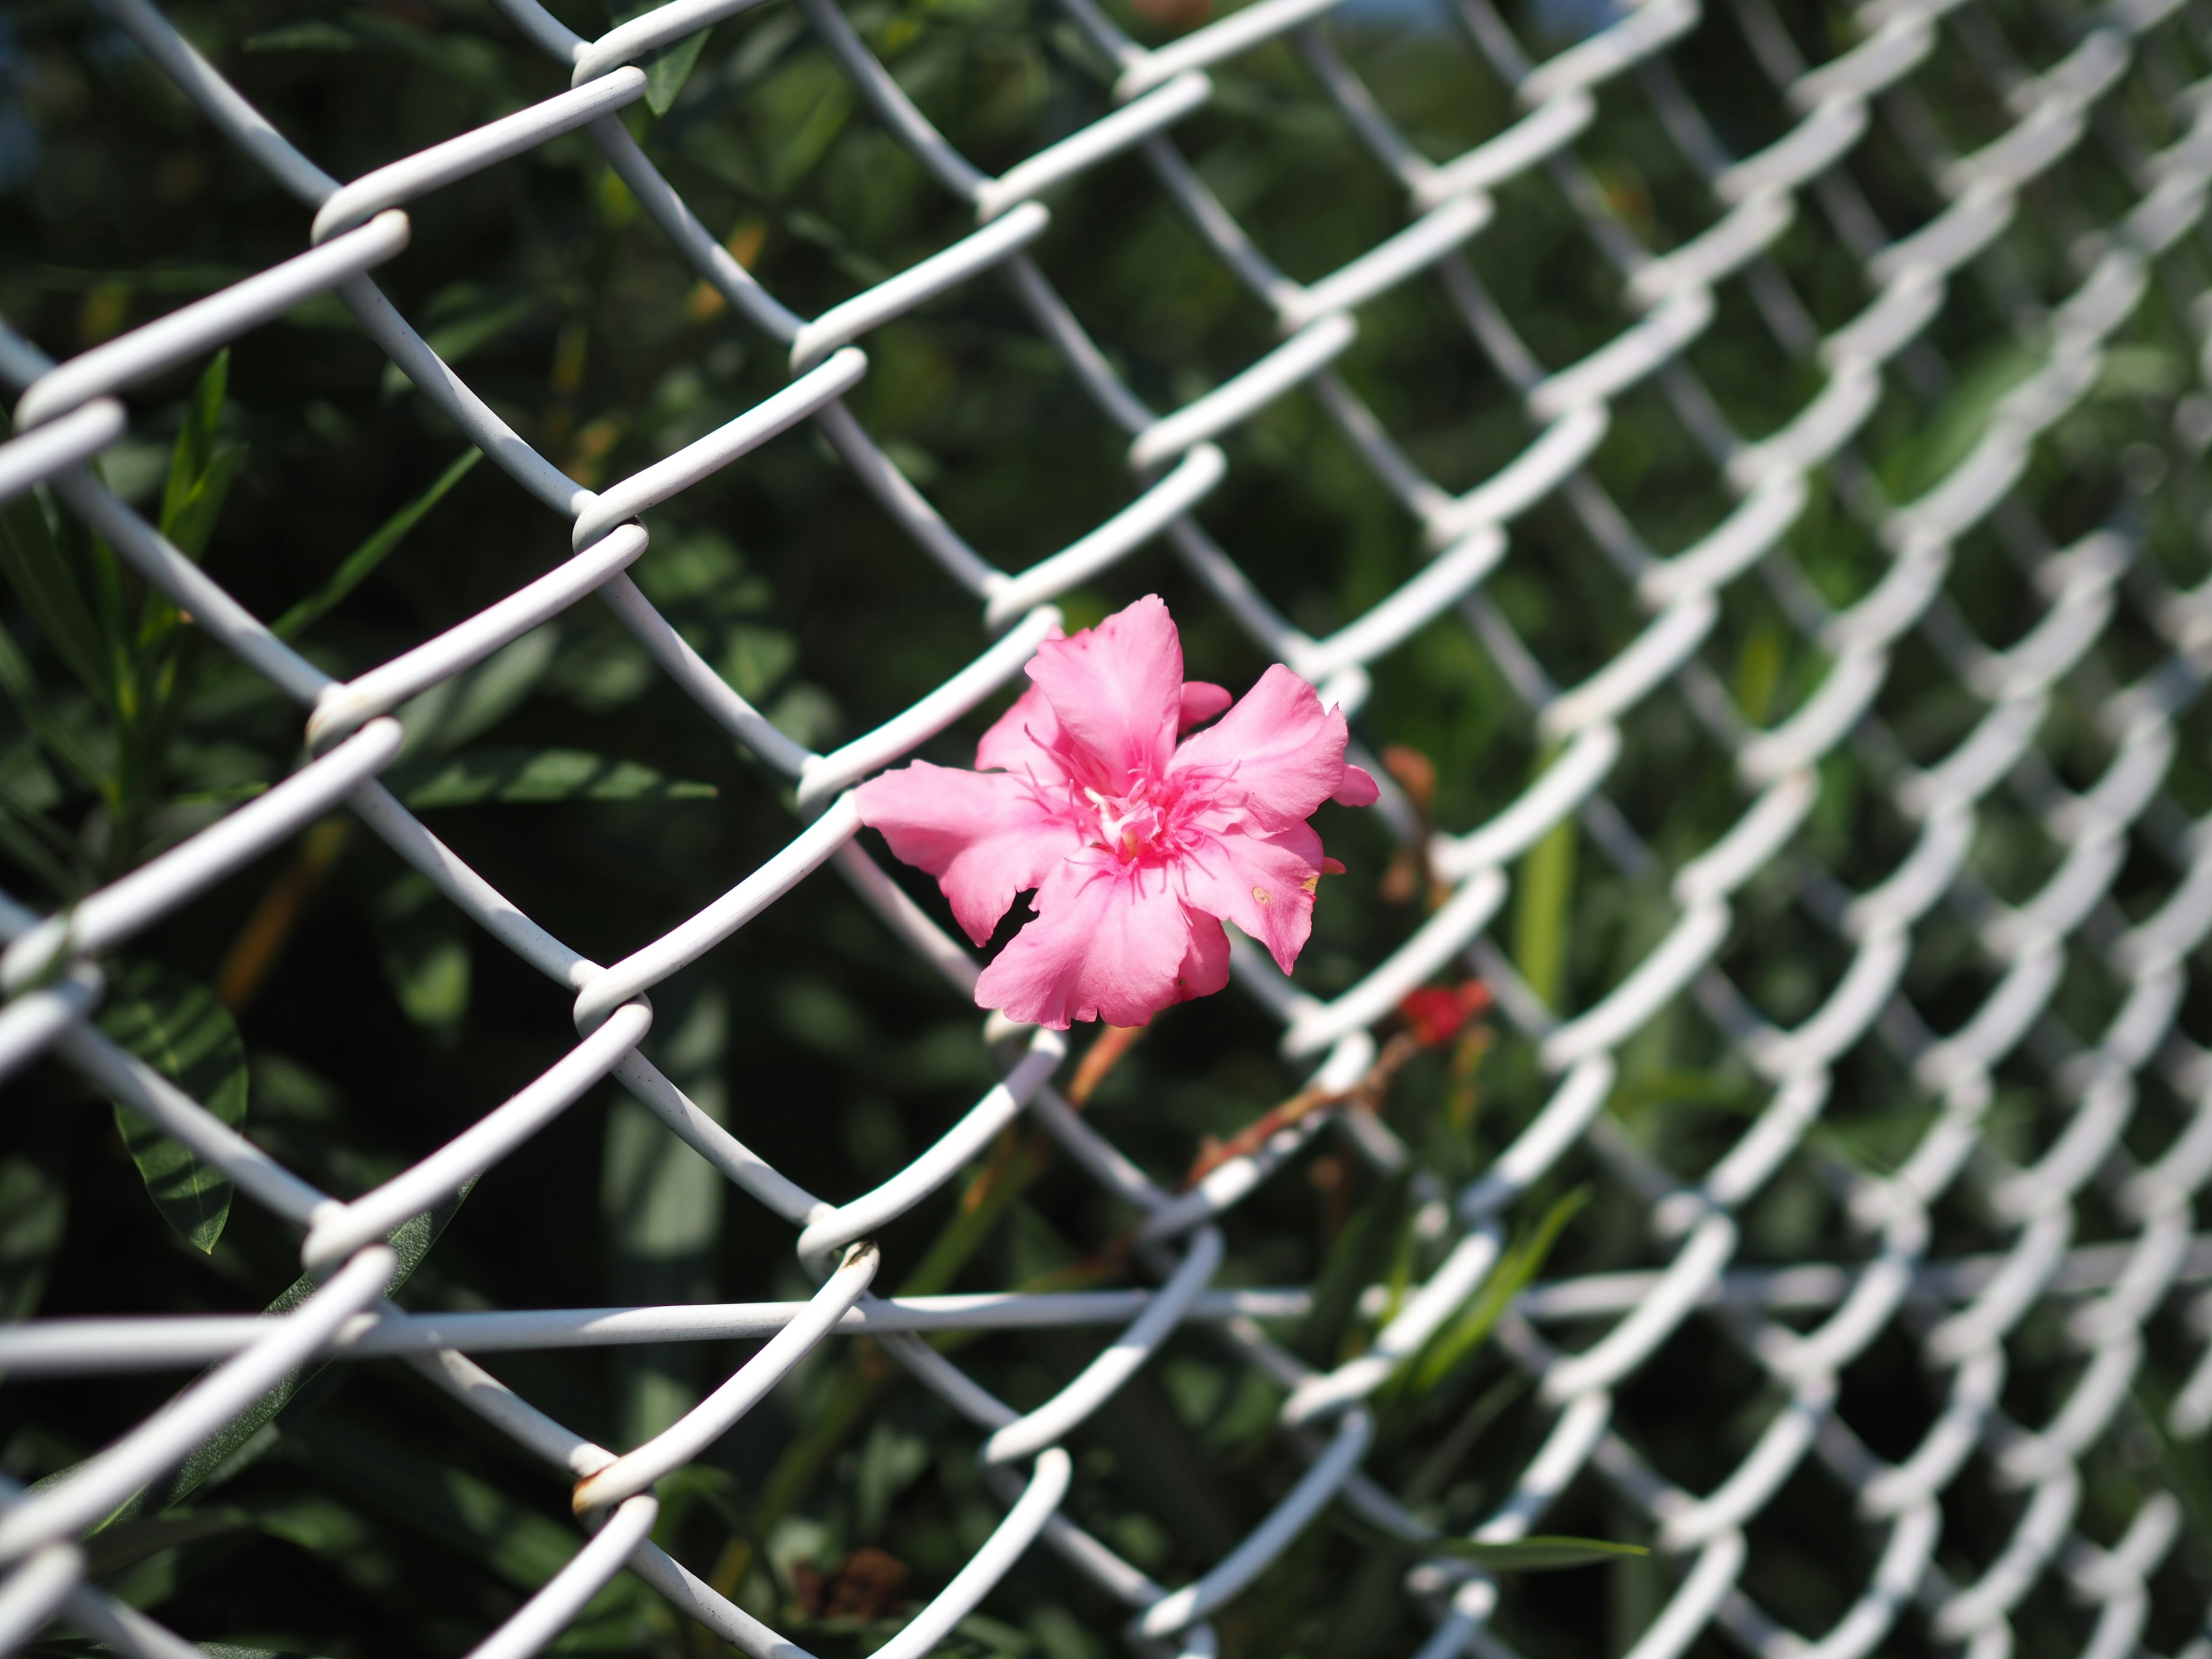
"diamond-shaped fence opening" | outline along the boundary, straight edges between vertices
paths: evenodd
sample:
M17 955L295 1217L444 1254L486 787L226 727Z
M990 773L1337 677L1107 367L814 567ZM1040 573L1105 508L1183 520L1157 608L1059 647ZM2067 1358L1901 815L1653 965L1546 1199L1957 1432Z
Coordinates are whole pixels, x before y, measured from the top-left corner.
M216 791L76 890L34 901L33 768L9 761L0 1066L30 1081L74 1076L296 1237L303 1279L268 1316L108 1285L101 1316L0 1328L9 1389L208 1368L179 1393L85 1385L100 1439L0 1501L0 1650L85 1639L137 1655L196 1652L116 1576L116 1539L276 1437L309 1490L375 1457L337 1432L289 1433L310 1378L403 1364L459 1403L488 1468L532 1459L576 1518L565 1556L517 1572L441 1640L477 1656L585 1639L610 1585L655 1597L647 1638L761 1656L876 1644L1144 1652L2206 1653L2212 1058L2199 948L2212 925L2212 811L2198 696L2212 667L2203 467L2212 24L2200 4L1878 1L1784 14L1766 0L1354 9L1349 0L1263 0L1209 17L1042 0L987 10L678 0L585 34L534 0L283 21L229 42L217 14L202 51L151 0L100 0L79 95L155 100L295 202L289 243L139 303L148 318L74 354L25 320L0 351L15 398L0 490L34 662L2 664L29 741L37 677L79 643L52 584L101 560L179 611L220 683L302 757L264 790ZM1292 979L1240 942L1223 998L1177 1009L1127 1064L1167 1105L1151 1115L1071 1098L1072 1060L1095 1039L964 1018L978 957L860 829L853 787L925 747L956 759L1042 639L1164 586L1194 668L1280 661L1350 717L1357 756L1387 781L1310 958ZM507 1044L506 1098L454 1099L406 1158L331 1160L310 1113L242 1127L112 1019L135 945L294 842L366 831L412 872L387 948L430 938L425 1007L457 915L552 985L567 1048ZM284 616L327 526L261 521L304 539L282 594L183 540L191 507L124 482L154 437L132 404L222 349L313 326L388 360L381 393L459 432L512 548L440 544L465 599L432 629L349 659ZM584 706L730 740L748 757L726 793L775 843L708 877L720 896L623 936L565 943L589 895L542 879L511 898L484 871L528 868L495 840L442 839L424 819L453 801L641 792L550 749L487 779L432 739L487 728L550 623L599 655L562 657ZM462 1199L486 1253L539 1139L612 1091L644 1231L711 1171L761 1255L744 1287L764 1302L701 1303L678 1273L657 1304L550 1307L526 1252L498 1266L506 1306L419 1293ZM917 1024L967 1020L938 1077L909 1076L917 1100L992 1057L994 1079L927 1137L894 1099L869 1181L755 1151L839 1133L804 1070L697 1060L695 964L747 962L755 985L886 974ZM878 1526L899 1486L878 1464L948 1458L967 1483L933 1559L890 1592L819 1569L738 1520L719 1560L684 1527L702 1491L741 1518L809 1435L835 1458L897 1396L939 1403L934 1445L866 1443ZM665 408L578 399L585 335L563 324L548 383L505 366L501 330L680 307L700 364ZM988 1290L945 1274L917 1217L1013 1227L994 1194L1047 1164L1058 1262ZM406 50L513 110L303 102L277 54ZM567 1425L573 1393L534 1355L591 1346L738 1357L609 1425ZM386 296L426 257L457 282L502 216L526 227L583 214L618 221L619 259L517 263L420 313ZM1369 1097L1409 992L1479 977L1493 1025ZM1201 1120L1173 1108L1224 1079L1311 1084L1328 1103L1200 1158ZM698 620L754 614L760 579L653 544L718 525L747 546L781 538L795 641ZM1557 1580L1522 1577L1514 1541L1560 1531L1649 1547ZM764 222L834 139L845 148L823 202L775 222L798 252L757 278ZM671 857L641 817L611 817L593 847L608 866ZM809 545L866 542L877 580L804 577ZM295 987L343 1053L358 983ZM89 163L56 143L20 185L66 203ZM776 920L842 882L866 933ZM1186 1352L1245 1406L1193 1404L1158 1373ZM1193 1519L1189 1458L1214 1459L1240 1506ZM1024 1585L1059 1586L1073 1631L1016 1626ZM1310 470L1361 504L1318 526L1291 476ZM738 110L778 177L719 141L701 112ZM191 196L191 216L266 215L246 181ZM961 389L1019 403L1023 446ZM343 470L343 420L294 435ZM356 131L408 135L401 155L363 155Z

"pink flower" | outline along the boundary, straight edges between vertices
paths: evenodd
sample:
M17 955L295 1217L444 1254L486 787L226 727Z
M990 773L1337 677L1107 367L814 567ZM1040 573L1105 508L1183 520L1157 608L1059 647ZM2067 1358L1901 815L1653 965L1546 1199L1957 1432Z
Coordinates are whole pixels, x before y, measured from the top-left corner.
M1036 889L1035 915L981 975L975 1001L1020 1022L1064 1030L1074 1019L1139 1026L1168 1005L1222 989L1229 975L1224 919L1264 945L1286 973L1307 939L1319 876L1341 870L1306 821L1325 799L1360 806L1377 799L1373 778L1345 761L1346 723L1303 678L1278 664L1236 705L1221 686L1183 680L1180 638L1163 600L1148 595L1092 629L1042 643L1027 671L1033 684L981 739L974 773L917 762L860 786L860 817L884 834L896 856L936 877L961 927L981 945L1022 890ZM1177 745L1177 733L1228 708L1218 723Z

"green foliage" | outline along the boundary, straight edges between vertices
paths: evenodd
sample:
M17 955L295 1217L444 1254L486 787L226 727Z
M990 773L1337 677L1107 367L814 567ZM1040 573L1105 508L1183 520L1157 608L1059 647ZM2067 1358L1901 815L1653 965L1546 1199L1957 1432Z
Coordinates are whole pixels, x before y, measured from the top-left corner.
M325 1367L316 1364L303 1367L283 1380L187 1456L175 1472L126 1500L94 1530L94 1534L174 1508L205 1485L217 1485L238 1476L272 1449L281 1437L275 1421ZM414 1274L469 1194L466 1188L453 1200L399 1224L386 1237L398 1262L385 1294L394 1295ZM263 1310L273 1316L292 1311L317 1289L318 1280L301 1273Z
M85 690L106 702L114 690L109 646L85 592L82 568L64 556L39 498L26 494L0 506L0 572L44 637ZM43 711L34 714L36 690L30 666L10 640L6 666L7 690L26 717L43 722Z
M317 592L291 606L271 624L272 632L287 640L295 638L367 580L400 544L408 534L482 459L483 453L471 447L457 458L422 494L397 511L342 562L329 580Z
M1395 1378L1417 1395L1428 1395L1487 1338L1511 1300L1536 1279L1566 1224L1590 1200L1589 1188L1577 1188L1553 1202L1528 1237L1515 1241L1462 1311L1441 1327L1422 1350L1410 1358Z
M1571 817L1543 835L1523 858L1517 887L1514 961L1517 971L1545 1005L1559 1011L1567 986L1571 936L1571 919L1579 825Z
M234 1130L246 1121L249 1087L245 1053L233 1018L205 985L159 964L140 961L111 971L109 994L98 1018L102 1030L123 1047L151 1066ZM118 1129L160 1214L180 1236L202 1252L211 1252L228 1218L234 1188L229 1179L118 1102L113 1109Z
M165 538L195 561L203 557L245 450L240 446L220 441L219 431L226 398L230 355L227 347L216 353L186 405L185 423L175 445L161 500L158 526Z
M62 1240L67 1207L67 1194L61 1185L26 1158L10 1157L0 1161L0 1324L29 1317L36 1310L51 1272L53 1256Z
M473 984L473 959L467 938L443 897L426 878L410 870L395 879L378 898L374 910L386 973L402 1011L410 1021L447 1042L454 1040L466 1015Z
M544 803L578 799L622 801L713 799L718 792L711 783L669 779L652 767L572 749L558 748L485 747L450 757L426 775L392 779L396 792L410 808L423 809L497 803Z
M1338 1524L1370 1547L1426 1559L1464 1560L1494 1573L1553 1571L1625 1558L1648 1556L1647 1547L1595 1539L1538 1534L1502 1542L1435 1534L1407 1539L1342 1517Z

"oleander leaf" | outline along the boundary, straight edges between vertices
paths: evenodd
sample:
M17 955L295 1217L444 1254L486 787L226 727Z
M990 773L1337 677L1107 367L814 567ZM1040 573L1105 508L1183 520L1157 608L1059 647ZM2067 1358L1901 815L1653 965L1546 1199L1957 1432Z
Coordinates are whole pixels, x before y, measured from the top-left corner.
M487 746L448 757L433 769L399 781L395 787L409 807L418 809L489 804L546 803L581 799L608 801L661 800L714 798L718 791L709 783L671 779L650 766L579 750L555 747Z
M0 1161L0 1322L12 1322L29 1317L36 1310L64 1231L67 1194L64 1185L32 1161L16 1155Z
M218 429L226 398L229 353L227 346L216 354L197 385L173 449L163 494L160 519L161 532L190 557L198 560L204 553L244 453L242 447L221 442Z
M1556 1571L1611 1560L1648 1556L1646 1546L1570 1535L1534 1535L1511 1540L1491 1541L1437 1533L1417 1538L1383 1530L1347 1516L1339 1516L1339 1527L1373 1548L1425 1559L1449 1559L1470 1562L1493 1572L1526 1572Z
M204 983L158 964L137 961L110 972L110 995L98 1022L106 1034L173 1082L222 1122L236 1129L246 1121L249 1086L244 1050L233 1018ZM203 1252L211 1252L227 1222L234 1189L229 1179L118 1102L114 1107L117 1126L158 1212L179 1234Z
M1601 1540L1561 1535L1538 1535L1505 1542L1480 1541L1459 1538L1441 1538L1416 1547L1422 1554L1473 1561L1493 1571L1546 1571L1584 1565L1594 1562L1649 1555L1648 1547Z
M58 544L38 500L27 493L0 507L0 572L70 672L103 703L112 702L115 684L109 645L78 574Z
M322 588L289 608L271 627L280 638L292 639L334 607L372 574L416 526L483 458L483 453L472 447L463 452L422 493L399 508L346 557Z

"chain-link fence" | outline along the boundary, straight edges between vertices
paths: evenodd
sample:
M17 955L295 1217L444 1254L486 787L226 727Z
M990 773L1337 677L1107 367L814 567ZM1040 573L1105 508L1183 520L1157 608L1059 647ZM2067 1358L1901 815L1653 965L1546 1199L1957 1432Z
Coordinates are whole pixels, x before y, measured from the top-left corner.
M1379 1533L1399 1591L1422 1609L1422 1659L1510 1653L1526 1582L1479 1550L1556 1529L1564 1495L1601 1489L1658 1574L1629 1635L1635 1659L1711 1643L1775 1659L1924 1644L2119 1655L2205 1622L2195 1499L2161 1449L2212 1425L2212 1358L2188 1286L2212 1276L2194 1219L2212 1173L2212 1058L2186 1032L2212 923L2203 730L2212 622L2199 471L2212 398L2140 372L2164 346L2195 371L2207 289L2208 19L2191 5L2126 0L2099 11L1869 0L1829 38L1763 0L1647 0L1539 58L1487 0L1457 0L1470 40L1518 111L1474 149L1437 159L1403 132L1321 0L1262 0L1146 47L1091 0L1039 9L1101 70L1103 112L992 173L953 147L836 0L783 0L847 76L866 113L973 222L940 251L807 318L786 307L688 205L626 122L667 61L749 0L677 0L584 39L532 0L497 0L511 28L568 72L572 88L340 183L245 98L148 0L103 0L108 17L208 121L301 204L304 251L62 362L0 333L17 435L0 446L0 496L37 496L103 540L208 637L302 709L311 757L292 776L51 916L1 911L0 1064L52 1054L297 1230L313 1283L281 1316L163 1314L0 1328L10 1379L214 1365L153 1414L0 1510L0 1648L58 1623L141 1655L198 1650L87 1582L86 1534L245 1422L265 1422L312 1361L398 1358L574 1487L574 1556L477 1642L478 1656L552 1644L617 1574L633 1574L713 1637L763 1658L802 1650L655 1541L656 1486L698 1461L821 1346L864 1335L969 1425L1000 1519L878 1650L927 1654L1052 1556L1123 1607L1142 1652L1217 1651L1214 1618L1328 1524ZM957 1008L978 966L860 835L851 792L1014 684L1071 590L1146 591L1146 561L1170 551L1267 657L1289 664L1349 715L1428 906L1364 971L1325 996L1238 944L1230 993L1280 1025L1280 1053L1342 1098L1372 1072L1407 994L1478 975L1529 1061L1528 1108L1468 1181L1456 1181L1356 1100L1291 1120L1178 1185L1070 1103L1068 1036L986 1030L1004 1076L948 1132L857 1194L805 1191L649 1060L650 992L747 928L799 884L842 878ZM477 927L574 1000L574 1047L431 1154L335 1194L295 1173L94 1021L102 959L334 810L353 814ZM542 575L369 672L337 680L287 642L88 465L128 432L124 393L331 295L423 397L509 478L515 507L568 526L572 554ZM791 796L789 839L720 898L609 963L562 942L559 908L505 897L380 781L406 734L393 714L591 598ZM587 489L524 439L384 296L377 269L409 246L410 204L565 136L584 134L702 286L701 304L787 356L788 386L625 478ZM896 716L825 753L772 724L628 574L647 514L807 422L910 548L973 606L975 652ZM785 1223L817 1291L800 1303L407 1313L386 1298L456 1199L610 1078L735 1188ZM1127 502L1025 568L1004 569L934 505L918 469L844 400L869 374L872 331L970 284L1000 283L1037 341L1126 445ZM1162 1583L1078 1519L1084 1427L1186 1327L1228 1346L1278 1401L1275 1440L1302 1460L1256 1526L1196 1577ZM1275 341L1168 409L1139 396L1122 344L1049 280L1034 250L1102 169L1174 204ZM1121 1211L1112 1247L1152 1287L879 1298L878 1237L1024 1126ZM1311 282L1294 280L1233 212L1177 129L1255 52L1292 50L1404 227ZM1231 471L1237 432L1285 400L1310 400L1381 487L1421 562L1334 629L1301 629L1265 545L1227 544L1200 521ZM1381 1176L1408 1183L1408 1251L1396 1272L1356 1286L1355 1335L1333 1364L1281 1337L1321 1292L1222 1287L1240 1206L1336 1134ZM1434 1491L1398 1492L1368 1469L1377 1413L1490 1296L1497 1344L1528 1390L1509 1480L1440 1533ZM1494 674L1529 781L1464 828L1436 823L1375 696L1382 665L1439 629ZM1518 450L1470 489L1431 477L1342 366L1364 318L1420 287L1438 352L1479 351L1462 395L1517 423ZM605 1446L569 1429L494 1374L518 1350L750 1339L761 1346L720 1384L641 1444ZM1607 982L1568 1007L1531 922L1577 836L1601 868L1668 896L1668 918ZM1563 208L1586 239L1569 275L1613 292L1575 338L1485 282L1468 253ZM1608 1201L1634 1200L1613 1269L1524 1284L1530 1194L1571 1165L1598 1170ZM1736 1089L1718 1128L1670 1143L1638 1132L1636 1047L1656 1032ZM940 1334L1103 1330L1096 1351L1018 1411ZM1824 1624L1762 1595L1759 1559L1776 1516L1826 1512L1849 1540L1815 1573ZM1611 106L1673 148L1703 196L1642 201L1585 153ZM1746 1229L1783 1175L1809 1181L1828 1206L1806 1261L1745 1266ZM1697 490L1656 513L1597 456L1622 423L1665 429ZM1747 1379L1757 1431L1684 1460L1723 1404L1631 1400L1653 1369ZM1853 1425L1855 1375L1929 1378L1936 1411L1909 1435L1876 1444ZM1759 697L1717 644L1751 607L1814 665ZM1710 384L1706 343L1726 338L1771 400L1802 398L1756 437L1738 430L1742 388ZM1540 508L1568 514L1602 562L1516 562L1517 526ZM1882 411L1942 410L1917 474L1863 453ZM1897 223L1895 192L1861 187L1869 156L1916 171L1927 204ZM1893 1155L1857 1156L1826 1120L1887 1114ZM2183 1365L2170 1399L2144 1391L2154 1348ZM1809 824L1846 826L1833 859L1808 852ZM1516 569L1550 608L1492 597Z

